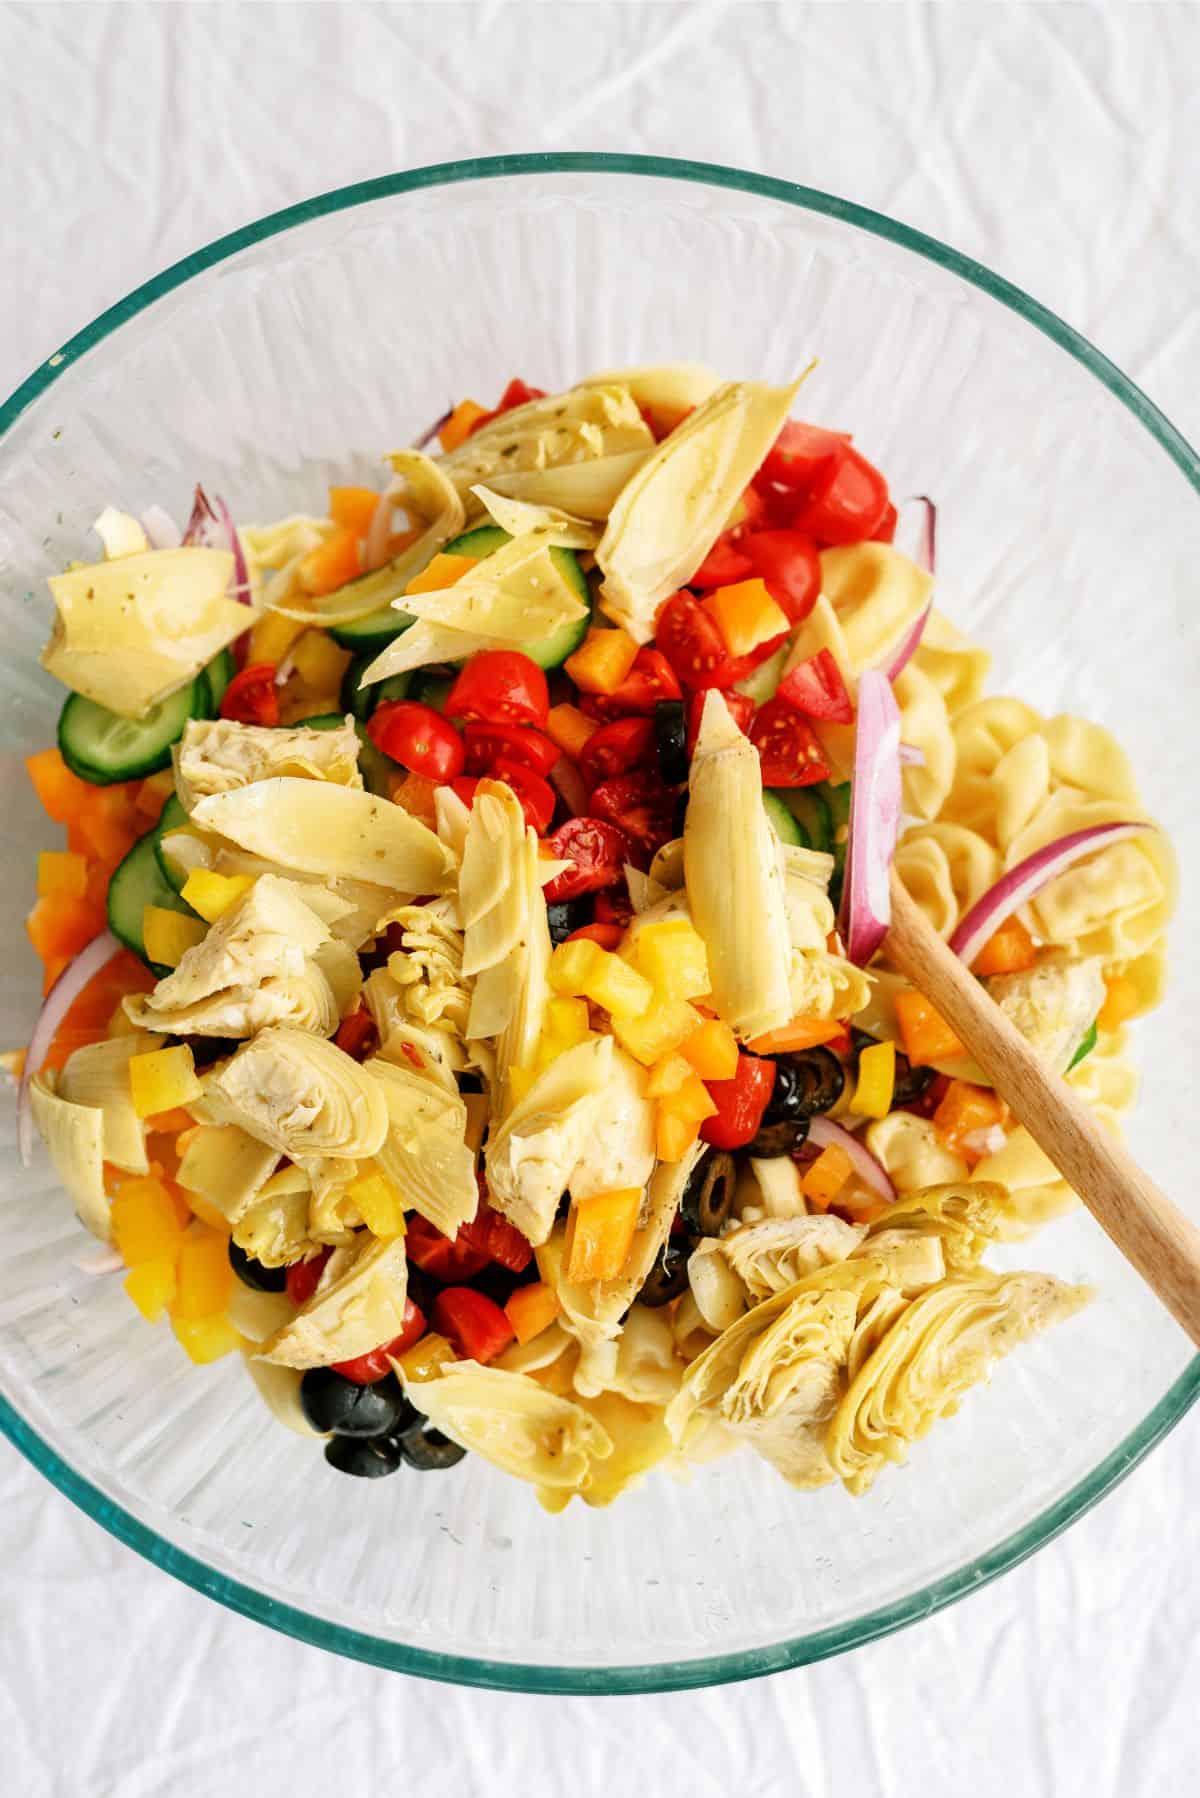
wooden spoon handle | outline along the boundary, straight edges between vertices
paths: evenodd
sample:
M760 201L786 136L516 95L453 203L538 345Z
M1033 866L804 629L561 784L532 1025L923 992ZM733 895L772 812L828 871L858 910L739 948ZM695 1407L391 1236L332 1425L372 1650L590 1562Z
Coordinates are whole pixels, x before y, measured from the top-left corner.
M893 872L891 885L892 920L885 946L888 961L926 995L993 1082L996 1090L1118 1247L1200 1349L1200 1231L1149 1179L1119 1142L1093 1116L1072 1088L1049 1068L940 937Z

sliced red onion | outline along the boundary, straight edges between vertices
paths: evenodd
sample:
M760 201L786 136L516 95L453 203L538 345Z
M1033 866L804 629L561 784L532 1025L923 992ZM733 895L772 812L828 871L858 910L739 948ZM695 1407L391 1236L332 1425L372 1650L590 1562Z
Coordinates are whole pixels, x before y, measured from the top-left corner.
M562 799L571 816L584 816L589 812L589 796L587 788L576 766L565 756L561 756L549 771L548 779Z
M902 797L900 759L900 715L887 675L877 669L863 673L858 684L856 733L845 872L839 927L849 960L864 967L885 938L891 919L889 872L898 836Z
M218 494L210 501L202 486L198 484L194 491L193 507L182 541L183 545L225 549L233 554L234 569L231 597L243 604L251 605L252 595L248 569L238 533L228 506Z
M30 1092L32 1079L42 1066L65 1015L87 985L121 950L121 943L107 929L91 941L64 969L52 986L43 1003L27 1050L18 1093L17 1118L18 1144L23 1164L28 1167L32 1153L33 1131Z
M810 1120L807 1141L821 1149L835 1145L846 1154L859 1178L878 1195L889 1203L896 1199L894 1186L880 1162L868 1151L854 1134L824 1116L816 1116Z
M389 487L381 496L372 514L364 544L363 559L364 569L369 572L382 567L388 559L388 548L394 510L393 488Z
M898 646L887 655L879 665L879 670L891 681L895 681L911 660L919 646L932 609L931 599Z
M1130 821L1091 826L1065 835L1031 854L1009 871L967 911L949 941L949 946L969 968L985 943L1006 920L1054 878L1084 856L1127 837L1155 828L1148 823Z
M924 767L926 763L925 753L919 746L906 744L902 742L899 747L899 760L902 766Z
M142 513L140 521L151 548L157 550L178 548L182 543L182 534L176 522L165 509L157 505L151 505Z
M413 443L411 447L418 451L423 451L439 433L442 426L446 424L452 414L452 408L447 410L434 421Z
M896 536L899 548L930 576L936 572L936 531L937 509L935 503L926 495L916 495L905 501L900 507Z

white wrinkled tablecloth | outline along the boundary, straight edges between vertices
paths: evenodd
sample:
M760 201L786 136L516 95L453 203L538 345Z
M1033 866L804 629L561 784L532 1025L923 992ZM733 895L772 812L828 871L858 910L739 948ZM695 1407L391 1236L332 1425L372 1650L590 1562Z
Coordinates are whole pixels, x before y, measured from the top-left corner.
M946 239L1025 286L1100 344L1195 441L1200 437L1200 9L1196 5L504 4L0 6L0 386L6 392L96 312L193 247L307 194L409 165L490 152L559 148L643 151L739 164L857 198ZM0 1794L8 1798L307 1798L307 1794L451 1793L751 1795L950 1798L1169 1798L1199 1790L1200 1419L1191 1418L1097 1510L1031 1562L929 1622L847 1657L738 1688L614 1700L528 1698L435 1686L335 1659L224 1612L119 1547L0 1443Z

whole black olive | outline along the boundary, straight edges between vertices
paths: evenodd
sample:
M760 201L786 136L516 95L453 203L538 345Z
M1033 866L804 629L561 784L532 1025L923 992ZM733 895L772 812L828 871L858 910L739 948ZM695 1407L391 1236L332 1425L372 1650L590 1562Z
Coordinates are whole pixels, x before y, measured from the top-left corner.
M336 1470L354 1477L372 1479L394 1474L402 1464L402 1456L398 1443L390 1437L375 1437L367 1439L335 1435L326 1443L324 1451L326 1462Z
M697 1165L688 1181L681 1201L680 1212L686 1226L696 1235L717 1236L732 1213L736 1175L733 1155L723 1151L711 1151Z
M922 1097L936 1076L936 1070L929 1066L914 1066L898 1048L895 1055L895 1073L892 1103L893 1107L910 1104ZM856 1055L866 1048L874 1046L878 1040L864 1031L851 1027L851 1039Z
M689 793L689 789L685 786L680 790L675 799L671 827L673 839L681 838L684 833Z
M547 919L552 943L556 945L564 941L573 932L589 923L592 917L592 903L588 898L579 900L557 901L547 905Z
M816 1047L776 1057L776 1083L763 1116L763 1123L774 1123L785 1119L808 1118L828 1112L836 1105L845 1088L845 1072L839 1059L827 1047Z
M418 1471L435 1471L448 1470L464 1458L468 1451L431 1426L424 1417L419 1415L393 1438L404 1461Z
M805 1116L780 1119L771 1123L764 1120L755 1136L748 1145L746 1151L750 1156L765 1159L782 1157L793 1153L802 1146L807 1138L809 1129L809 1119Z
M369 1385L358 1384L328 1367L307 1369L301 1380L299 1398L304 1415L315 1430L351 1437L371 1437L402 1428L412 1409L393 1373Z
M228 1246L228 1257L234 1272L245 1285L254 1290L265 1292L281 1292L286 1290L287 1270L285 1266L269 1267L250 1256L230 1238Z
M667 786L677 786L688 779L688 761L686 749L686 730L684 706L681 700L659 700L655 705L653 718L655 746L661 778Z
M667 1239L638 1295L638 1303L656 1308L666 1304L681 1293L687 1285L688 1248L684 1236L674 1236Z

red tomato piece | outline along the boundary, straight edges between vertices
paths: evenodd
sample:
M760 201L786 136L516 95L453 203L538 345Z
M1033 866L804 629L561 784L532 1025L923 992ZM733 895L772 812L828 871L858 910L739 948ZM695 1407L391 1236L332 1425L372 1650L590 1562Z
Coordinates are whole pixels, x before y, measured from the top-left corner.
M448 1238L419 1214L409 1216L405 1243L408 1260L433 1278L446 1283L458 1282L475 1277L487 1264L489 1257L476 1246L465 1242L461 1229L455 1240Z
M745 538L744 547L752 573L763 580L771 595L793 625L802 621L812 612L821 591L821 571L818 551L813 540L794 529L756 531Z
M854 449L848 447L831 472L815 486L794 519L795 527L811 536L822 546L848 545L870 539L883 523L890 503L886 481L880 472Z
M408 1299L405 1306L403 1328L399 1335L385 1344L360 1356L336 1363L330 1364L332 1370L359 1384L370 1384L382 1379L392 1370L389 1357L399 1358L423 1336L427 1328L425 1316L413 1300Z
M469 722L464 726L465 766L468 775L485 775L496 758L505 755L523 763L540 775L546 775L559 759L562 752L545 733L531 727L485 722Z
M481 1193L476 1215L471 1222L460 1227L457 1241L477 1249L486 1255L489 1261L496 1262L513 1272L522 1272L527 1268L533 1254L532 1246L522 1232L495 1210Z
M484 413L473 422L467 435L472 435L495 418L516 407L546 396L546 391L529 385L519 378L513 378L507 385L497 406L493 409Z
M515 1333L504 1311L484 1294L464 1286L450 1286L438 1293L433 1305L432 1320L434 1328L452 1343L460 1357L487 1364L515 1339Z
M841 723L852 723L854 715L854 708L836 660L828 649L823 648L790 670L780 683L776 696L809 717Z
M898 522L898 512L894 504L889 503L881 523L877 529L873 532L871 540L890 544L894 542L895 534Z
M651 717L635 716L615 720L602 726L588 739L579 756L579 771L588 787L594 787L613 776L626 773L646 763L654 754L654 725Z
M378 1041L378 1033L370 1014L365 1005L360 1002L356 1009L343 1019L333 1039L336 1045L358 1062L364 1061Z
M464 745L461 736L445 718L431 707L407 699L382 702L368 720L367 729L370 740L385 754L409 771L439 783L450 782L462 773L465 757Z
M488 772L488 777L503 782L512 788L520 802L527 823L540 835L546 831L552 821L556 805L556 795L549 783L526 764L506 753L495 757Z
M741 675L738 659L731 658L715 622L690 593L682 590L669 598L659 609L656 622L656 639L659 650L684 686L695 690L730 687Z
M449 783L452 789L469 809L473 806L475 793L479 783L479 776L461 776L456 778Z
M632 904L627 891L611 889L597 894L594 907L594 921L598 924L617 924L623 929L628 926L634 914Z
M629 674L612 695L586 694L580 696L580 706L588 716L603 720L641 714L651 715L659 699L678 699L681 695L680 683L667 658L656 649L644 647L638 651Z
M743 543L732 531L725 531L719 537L689 581L689 586L705 589L713 589L724 585L735 584L749 577L752 572L752 566Z
M785 424L759 470L758 481L788 489L792 492L806 491L819 479L828 474L841 458L850 442L849 434L835 432L796 420L789 420Z
M327 1248L309 1260L289 1265L286 1272L286 1285L287 1295L293 1304L300 1306L313 1296L325 1265L332 1251Z
M722 694L727 707L735 723L744 734L749 734L751 722L755 714L755 703L750 697L732 690L727 690ZM687 712L687 750L689 758L693 752L698 734L707 692L699 692L690 695Z
M623 831L612 823L592 816L582 816L568 819L546 842L554 859L570 861L573 865L556 876L544 889L547 903L561 902L617 885L622 881L624 865L629 860L631 847Z
M704 1119L700 1128L701 1138L713 1146L726 1150L744 1147L757 1133L775 1084L776 1070L774 1061L743 1053L739 1057L736 1075L730 1080L705 1082L708 1093L718 1108L716 1114Z
M464 664L447 697L444 711L447 717L501 724L528 724L540 727L545 724L549 708L548 686L544 672L533 660L518 651L490 650L476 653Z
M261 663L246 667L232 678L220 702L219 713L222 718L240 723L273 727L279 725L279 699L275 682L277 670L275 663Z
M806 719L792 706L777 696L758 709L749 734L759 752L764 785L774 787L801 787L827 779L830 772L818 739Z
M674 835L673 824L676 800L673 792L664 785L655 769L645 769L613 778L596 787L591 796L592 811L599 817L618 826L647 860Z
M610 952L618 949L624 934L624 927L616 923L593 922L570 933L564 941L585 940L592 941Z

